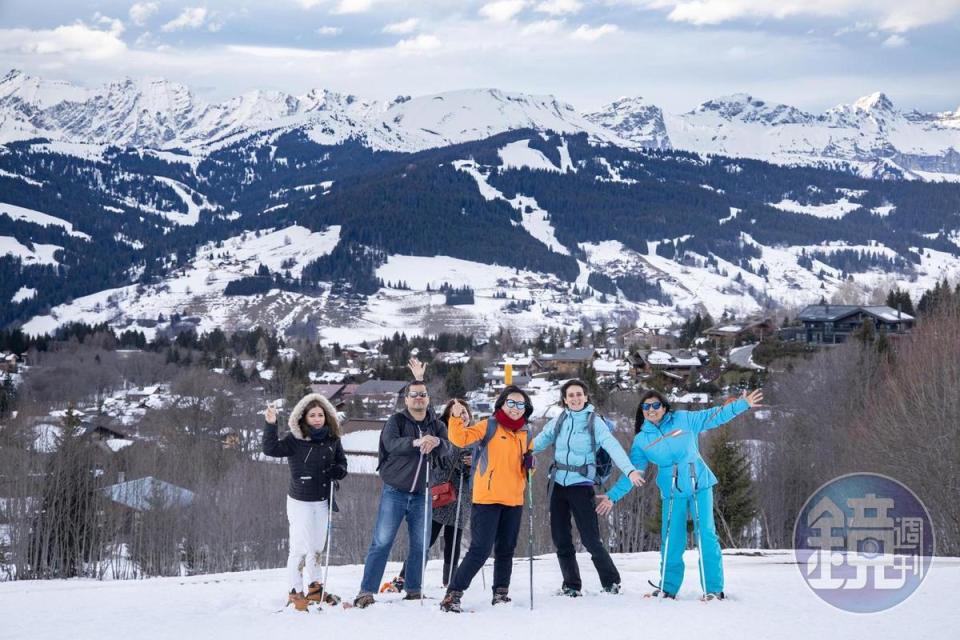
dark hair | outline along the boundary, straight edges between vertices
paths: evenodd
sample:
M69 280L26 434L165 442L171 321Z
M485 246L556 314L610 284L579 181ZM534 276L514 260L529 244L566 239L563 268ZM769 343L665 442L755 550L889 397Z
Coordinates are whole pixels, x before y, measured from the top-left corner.
M588 403L590 401L589 394L589 389L586 383L579 379L571 379L563 384L560 389L560 398L559 405L566 408L565 399L567 389L573 386L579 386L583 391Z
M516 385L509 385L502 391L495 402L494 408L495 410L500 410L506 402L507 396L513 393L519 393L524 399L525 404L524 415L524 420L528 420L533 411L533 408L531 400L528 394Z
M425 381L417 380L413 380L403 386L397 393L397 404L396 406L402 409L404 405L404 398L412 386L422 386L429 392Z
M635 433L639 433L644 422L642 404L651 398L656 398L663 406L665 412L671 411L671 405L659 391L653 390L648 390L642 394L637 408L635 422Z
M444 424L448 424L449 422L451 411L454 402L458 402L463 405L467 412L467 418L466 423L468 425L473 422L473 415L468 404L464 399L455 398L448 401L444 407L440 419Z
M327 414L327 408L318 400L311 400L304 408L298 421L299 425L303 431L304 434L308 434L311 428L307 422L307 415L311 409L319 407L324 411L324 425L328 427L331 423L330 418Z

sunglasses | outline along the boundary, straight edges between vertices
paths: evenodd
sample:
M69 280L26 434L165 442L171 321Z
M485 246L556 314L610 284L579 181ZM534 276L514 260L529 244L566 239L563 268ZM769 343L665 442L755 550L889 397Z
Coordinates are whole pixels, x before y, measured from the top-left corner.
M651 403L642 403L641 406L644 411L655 410L653 411L659 410L663 406L661 402L656 401Z
M420 392L407 392L405 397L412 398L426 398L430 395L425 390Z
M522 410L526 408L526 402L522 401L517 401L510 399L511 400L506 400L505 404L508 408L512 408Z

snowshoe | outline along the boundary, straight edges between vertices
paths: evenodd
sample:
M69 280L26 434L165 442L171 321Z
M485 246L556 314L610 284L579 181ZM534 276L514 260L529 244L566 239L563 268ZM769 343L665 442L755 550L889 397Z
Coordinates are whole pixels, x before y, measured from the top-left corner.
M362 609L367 607L375 603L375 600L372 594L366 593L368 594L361 594L356 597L353 603L353 607Z
M621 590L621 587L619 583L613 583L603 587L603 592L609 594L620 594Z
M494 605L506 603L513 601L508 595L508 589L500 587L494 590L491 604Z
M401 576L397 576L391 581L386 582L381 586L380 593L398 593L403 591L405 579Z
M404 594L403 600L419 600L424 599L421 591L415 591L411 592L409 591Z
M448 591L440 604L441 610L445 612L462 613L461 600L462 592L456 591Z
M726 597L723 591L718 592L709 592L704 595L701 599L702 601L707 602L714 600L725 600Z
M340 597L325 591L322 584L317 582L313 582L308 586L308 590L305 598L311 602L317 603L321 602L321 593L323 602L331 606L339 605L341 601Z
M663 592L659 589L655 589L650 593L645 595L645 597L650 598L664 598L669 599L676 600L677 596L674 594L667 592Z
M304 595L303 593L292 589L288 595L288 601L287 606L293 604L296 610L304 612L308 611L310 602Z
M583 595L581 590L566 586L564 586L558 593L558 595L574 598L579 597Z

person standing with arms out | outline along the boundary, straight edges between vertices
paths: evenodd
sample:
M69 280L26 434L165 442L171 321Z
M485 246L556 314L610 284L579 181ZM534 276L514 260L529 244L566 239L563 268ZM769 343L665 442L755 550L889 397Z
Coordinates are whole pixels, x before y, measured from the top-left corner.
M380 587L387 561L401 523L406 518L408 528L409 548L406 562L405 599L414 600L421 599L424 540L424 529L429 508L427 501L427 469L432 464L438 464L455 454L447 438L447 429L429 405L429 393L423 379L425 365L412 358L408 366L416 378L402 391L405 409L390 416L381 433L379 447L379 472L383 485L373 537L367 553L360 590L354 601L354 606L364 608L375 603L374 595Z
M324 548L326 539L329 513L332 506L328 504L331 483L347 476L347 462L340 438L341 434L335 410L329 401L321 394L308 394L296 404L288 419L289 433L282 439L278 439L277 412L273 404L268 405L265 412L265 424L262 439L262 451L266 456L287 458L291 476L286 502L289 527L289 551L287 563L288 604L293 604L298 611L306 611L310 603L322 601L332 605L339 603L341 599L325 591L318 579L317 558ZM299 568L301 561L303 565L302 577Z
M495 403L492 417L469 426L464 422L469 414L464 405L457 403L452 407L449 424L451 442L458 447L477 446L473 462L473 506L471 514L471 538L468 551L450 582L446 595L440 604L441 610L461 613L461 598L493 550L495 556L492 605L510 602L509 591L514 551L521 526L527 473L533 467L533 458L529 448L527 421L533 410L529 395L512 384L502 391Z
M683 554L686 544L688 510L700 514L700 551L704 580L704 599L725 599L721 549L713 516L713 488L717 483L717 478L704 461L699 450L699 436L703 431L719 427L752 408L762 406L763 391L744 392L740 398L721 407L697 411L674 411L661 393L651 390L642 394L635 422L635 437L629 455L637 469L644 470L650 462L658 466L657 482L662 500L661 535L661 584L652 595L675 598L683 581L684 569ZM603 516L633 488L622 477L601 500L596 511ZM692 464L695 480L688 471Z
M563 578L561 594L576 598L581 595L582 584L572 535L571 514L578 529L582 543L590 553L604 592L617 594L620 590L620 575L600 536L599 522L595 508L595 486L597 482L597 455L600 448L606 451L631 485L636 486L643 484L642 474L636 469L604 420L589 401L588 389L584 382L574 379L561 385L561 401L564 411L549 422L533 441L533 452L537 453L554 445L554 461L550 473L551 484L549 506L551 532Z

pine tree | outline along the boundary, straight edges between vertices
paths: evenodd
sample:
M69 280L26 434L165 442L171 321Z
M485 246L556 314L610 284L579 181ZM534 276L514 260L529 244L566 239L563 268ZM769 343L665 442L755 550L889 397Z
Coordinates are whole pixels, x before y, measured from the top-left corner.
M719 483L714 487L715 507L719 522L718 532L724 544L737 547L748 537L747 529L757 514L755 499L752 488L751 467L750 462L738 443L730 438L728 429L717 429L709 446L707 456L711 468L717 477Z
M456 366L451 368L445 378L444 382L447 398L464 398L466 391L462 375L461 367Z

